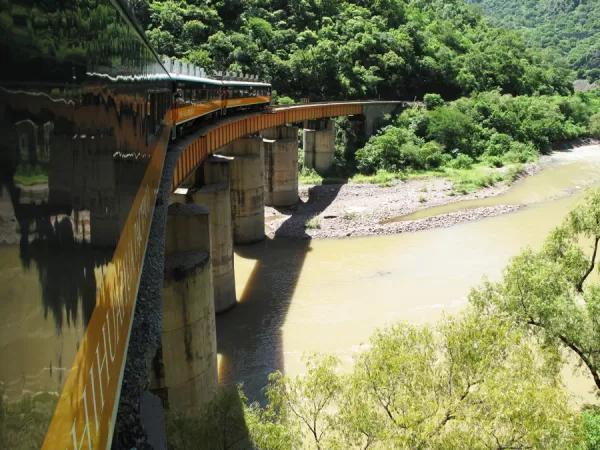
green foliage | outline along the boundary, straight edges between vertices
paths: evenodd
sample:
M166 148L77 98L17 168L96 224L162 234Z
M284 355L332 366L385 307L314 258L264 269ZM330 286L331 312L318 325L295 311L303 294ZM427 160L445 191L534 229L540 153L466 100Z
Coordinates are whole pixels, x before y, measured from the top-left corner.
M407 170L458 169L470 169L473 164L479 163L498 168L508 165L537 161L540 152L550 151L552 145L562 141L600 133L600 92L581 93L568 97L553 96L515 97L495 91L475 94L458 100L448 105L442 105L425 111L414 108L404 111L396 120L394 124L383 129L356 153L357 168L361 173L370 174L382 169L389 171Z
M589 132L590 136L595 138L600 139L600 113L591 116L589 122Z
M511 31L491 27L465 4L455 0L424 1L420 0L400 0L294 1L288 2L239 0L235 2L133 0L136 14L158 52L206 65L208 70L239 71L271 79L275 89L294 98L328 99L333 98L419 98L428 93L437 93L450 100L471 92L497 88L511 94L554 93L565 94L572 90L570 72L555 61L547 61L528 49L519 35Z
M304 437L304 448L338 449L379 448L425 448L436 449L459 448L481 449L490 448L535 448L556 449L573 448L581 438L579 423L561 383L558 368L546 362L555 356L526 338L526 334L495 318L480 318L471 311L458 317L446 317L437 326L413 326L401 323L374 333L369 346L355 356L354 369L348 374L339 374L339 360L334 356L316 355L305 357L308 373L302 377L287 377L278 372L270 377L267 395L270 402L266 410L253 406L253 413L269 417L275 425L282 425L298 431L298 436Z
M519 326L530 328L545 345L565 348L573 354L590 374L600 393L600 325L598 321L600 314L600 283L587 280L596 267L596 259L600 236L600 190L589 192L584 203L572 210L561 225L552 231L539 252L529 248L513 259L504 271L502 280L498 282L486 281L479 287L471 291L470 300L481 312L508 320Z
M424 102L427 109L430 110L434 109L437 107L442 106L444 105L444 101L442 97L438 94L426 94L423 98L423 102Z
M471 169L472 166L474 161L473 160L470 156L462 154L459 154L456 158L449 162L448 167L452 169Z
M475 154L474 141L477 129L475 122L472 118L458 109L453 107L442 107L428 113L429 121L427 133L428 138L436 141L449 150L456 150L461 153L468 154Z
M493 23L517 30L523 34L528 45L544 49L544 54L548 60L553 59L559 61L563 59L567 61L571 67L577 71L579 77L586 77L591 80L600 79L600 32L597 21L600 16L600 3L593 1L569 0L468 0L468 2L480 5L484 13L490 17Z
M583 427L585 442L585 450L597 450L600 446L600 410L596 408L591 408L586 410L582 413L583 419Z
M320 229L321 227L321 225L320 220L318 216L314 216L305 223L305 228L308 229Z
M292 98L284 96L285 97L279 97L276 104L283 105L288 105L295 104L295 102Z

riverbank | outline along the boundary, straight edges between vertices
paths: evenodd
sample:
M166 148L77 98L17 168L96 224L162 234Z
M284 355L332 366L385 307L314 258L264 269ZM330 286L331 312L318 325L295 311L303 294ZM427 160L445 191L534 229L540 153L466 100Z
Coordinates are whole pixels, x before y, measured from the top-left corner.
M267 233L269 237L282 237L299 239L316 238L338 238L354 236L383 235L447 227L460 223L508 213L520 209L521 205L503 205L466 210L417 220L402 222L392 221L397 218L424 209L467 200L482 199L499 195L507 191L518 179L537 173L542 166L537 163L523 165L523 171L520 177L512 183L501 182L464 195L456 195L452 181L442 178L431 178L396 181L392 186L384 187L378 185L350 183L335 185L300 185L300 202L292 207L278 208L266 207ZM509 169L503 168L493 171L500 174Z

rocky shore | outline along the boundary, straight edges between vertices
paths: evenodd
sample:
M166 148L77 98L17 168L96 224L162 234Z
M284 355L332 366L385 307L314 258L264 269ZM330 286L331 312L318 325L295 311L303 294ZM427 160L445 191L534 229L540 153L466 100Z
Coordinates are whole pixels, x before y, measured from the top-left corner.
M419 210L466 200L478 199L496 196L508 190L510 186L502 182L466 195L452 195L452 182L439 178L400 182L390 187L381 187L377 185L348 183L342 185L300 186L300 203L290 207L266 207L266 217L267 233L268 237L281 237L298 239L319 238L340 238L354 236L383 235L447 227L460 223L505 214L517 210L522 206L510 205L503 205L465 210L416 220L388 222L393 219L407 215ZM523 176L532 175L541 169L539 164L527 164Z

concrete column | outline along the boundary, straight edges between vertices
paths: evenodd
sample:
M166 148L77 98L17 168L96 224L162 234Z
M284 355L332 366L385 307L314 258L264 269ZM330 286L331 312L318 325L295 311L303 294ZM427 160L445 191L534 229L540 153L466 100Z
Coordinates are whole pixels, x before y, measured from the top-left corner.
M262 133L264 149L265 175L265 206L288 206L296 204L298 200L298 127L289 127L283 126L266 129Z
M211 255L213 278L215 312L220 313L236 305L237 301L235 288L234 265L233 232L231 204L230 174L231 166L231 161L223 157L211 157L203 165L205 181L211 183L191 191L191 196L195 204L209 207L210 213Z
M304 167L310 168L314 168L320 175L324 175L332 165L334 157L335 145L335 123L331 120L327 120L323 121L320 120L316 121L309 121L309 129L305 128L303 136L304 148Z
M264 172L263 139L257 136L235 140L227 150L226 156L232 156L231 169L231 198L234 244L243 245L252 244L265 239L264 202Z
M165 277L163 289L163 326L161 351L155 361L154 390L159 392L169 407L180 410L191 411L213 398L218 385L218 376L215 320L212 277L211 250L211 239L208 209L197 205L175 203L169 206L165 248Z

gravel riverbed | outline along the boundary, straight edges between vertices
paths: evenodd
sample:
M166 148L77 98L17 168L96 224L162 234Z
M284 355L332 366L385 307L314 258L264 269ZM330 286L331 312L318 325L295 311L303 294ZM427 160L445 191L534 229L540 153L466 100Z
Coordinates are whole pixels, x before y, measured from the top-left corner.
M463 222L472 221L516 211L522 207L518 205L503 205L465 210L417 220L385 223L388 221L424 209L465 200L478 199L496 196L508 190L510 186L502 182L466 195L450 195L452 191L452 182L439 178L400 182L390 187L381 187L377 185L351 183L340 185L324 185L314 186L300 185L300 202L290 207L265 207L267 231L268 237L282 237L299 239L318 238L340 238L354 236L383 235L447 227ZM540 170L540 164L526 164L524 176L533 175Z

